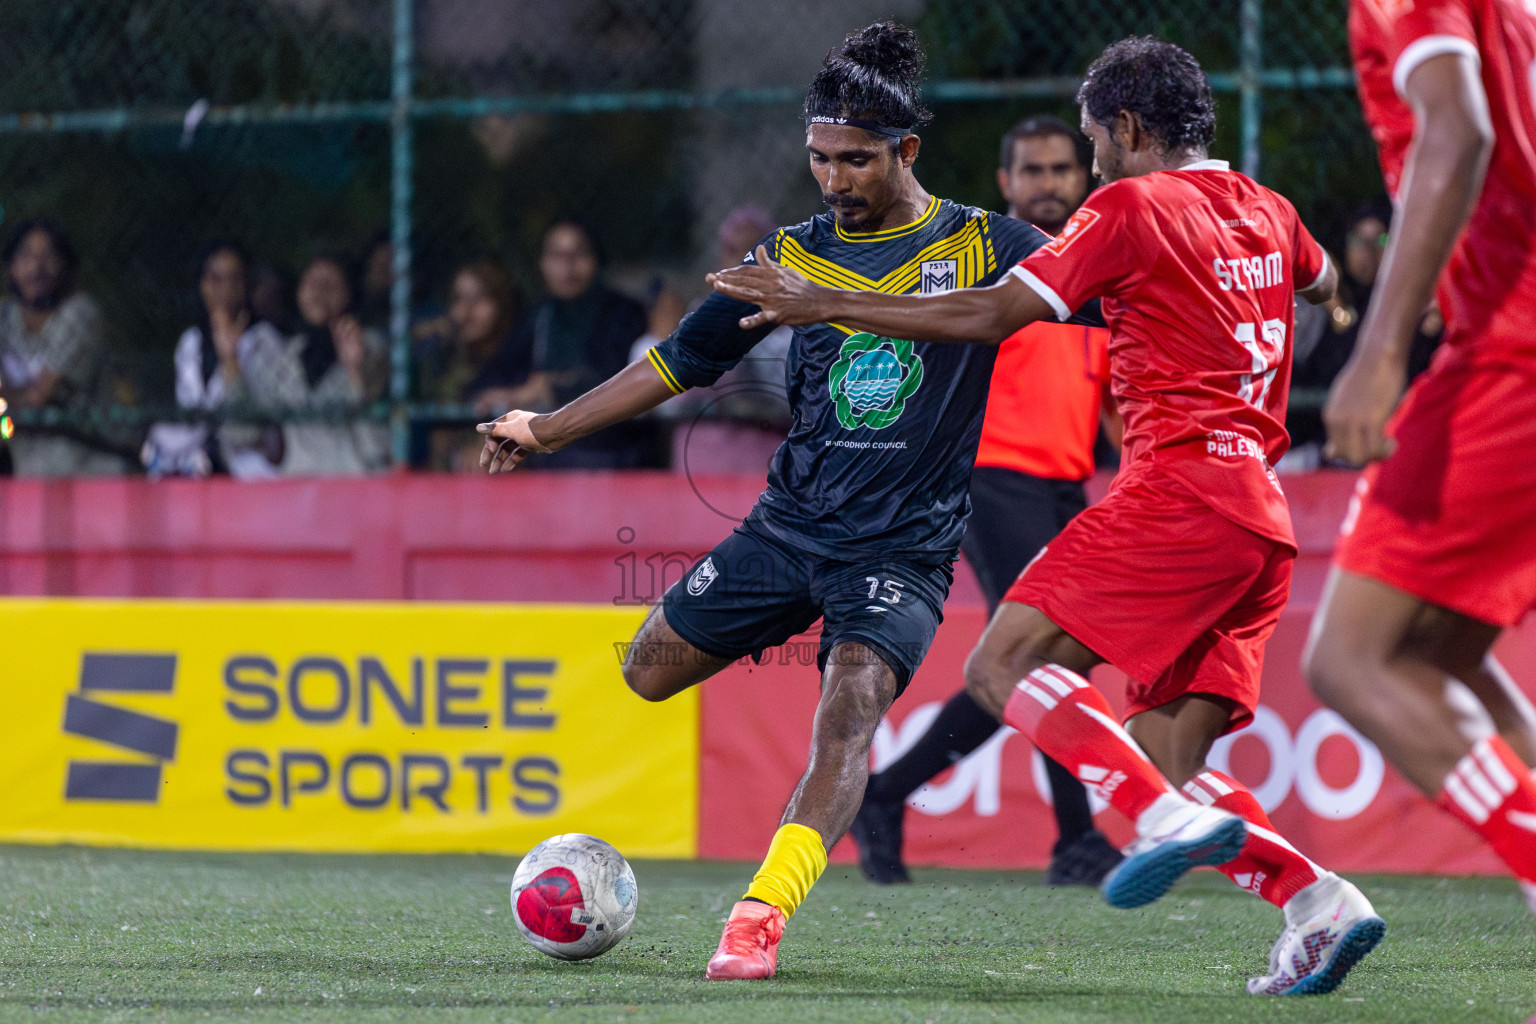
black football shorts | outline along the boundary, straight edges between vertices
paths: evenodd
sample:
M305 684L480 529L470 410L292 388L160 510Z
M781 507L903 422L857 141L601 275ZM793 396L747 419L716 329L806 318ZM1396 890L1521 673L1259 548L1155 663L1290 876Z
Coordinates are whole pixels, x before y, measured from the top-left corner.
M685 641L709 655L735 660L749 656L761 662L767 649L781 646L823 620L815 664L823 670L837 645L852 642L871 648L895 673L899 693L905 689L934 638L953 576L950 562L934 566L893 558L841 561L804 551L743 523L662 595L663 612L669 625Z

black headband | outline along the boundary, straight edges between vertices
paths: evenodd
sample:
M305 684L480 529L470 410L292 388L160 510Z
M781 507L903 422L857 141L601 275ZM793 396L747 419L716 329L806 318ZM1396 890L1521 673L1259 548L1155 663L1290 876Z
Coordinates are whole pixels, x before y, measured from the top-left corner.
M807 117L804 122L808 128L814 124L828 124L853 127L899 139L912 133L910 129L884 125L877 122L856 118L836 117L817 115Z

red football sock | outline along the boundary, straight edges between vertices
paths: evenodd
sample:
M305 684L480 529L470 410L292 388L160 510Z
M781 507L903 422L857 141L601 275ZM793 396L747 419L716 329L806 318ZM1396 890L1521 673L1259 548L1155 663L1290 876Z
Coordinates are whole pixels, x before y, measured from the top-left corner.
M1482 836L1522 882L1536 883L1536 781L1528 768L1499 735L1495 734L1477 742L1446 777L1436 801L1441 807L1462 820Z
M1110 804L1134 821L1159 798L1168 795L1181 799L1117 720L1105 698L1081 676L1058 665L1047 665L1035 670L1018 683L1004 709L1004 722L1026 734L1043 753L1068 768L1086 785L1096 788Z
M1216 868L1239 885L1280 908L1300 890L1318 879L1323 870L1302 855L1277 833L1258 801L1241 783L1223 773L1208 769L1183 786L1184 793L1201 804L1212 805L1241 817L1248 825L1246 841L1240 856Z

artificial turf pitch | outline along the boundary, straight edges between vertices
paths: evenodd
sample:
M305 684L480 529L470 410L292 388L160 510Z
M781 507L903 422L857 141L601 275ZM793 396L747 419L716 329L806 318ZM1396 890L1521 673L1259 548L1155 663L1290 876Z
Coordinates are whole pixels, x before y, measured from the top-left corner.
M636 863L640 912L629 938L599 960L573 964L546 959L519 940L508 906L508 887L516 859L466 856L404 857L182 854L73 848L0 847L0 1021L684 1021L793 1024L901 1021L1142 1022L1526 1022L1536 1010L1536 924L1508 879L1357 878L1390 925L1386 940L1330 997L1261 1000L1244 993L1244 978L1263 969L1280 921L1276 911L1209 870L1190 876L1160 902L1134 912L1111 909L1093 891L1043 888L1039 874L919 870L914 885L877 889L843 866L830 868L791 924L780 952L780 977L768 982L710 983L701 976L726 914L751 872L742 864Z

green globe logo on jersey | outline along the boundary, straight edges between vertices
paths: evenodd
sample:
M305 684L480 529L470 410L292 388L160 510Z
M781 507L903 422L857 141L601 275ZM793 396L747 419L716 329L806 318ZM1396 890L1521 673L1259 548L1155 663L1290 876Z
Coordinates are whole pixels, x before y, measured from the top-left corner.
M840 424L847 429L867 428L880 429L893 424L903 413L906 401L918 390L923 378L922 357L913 354L913 342L860 333L847 338L829 374L829 388Z

